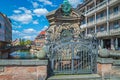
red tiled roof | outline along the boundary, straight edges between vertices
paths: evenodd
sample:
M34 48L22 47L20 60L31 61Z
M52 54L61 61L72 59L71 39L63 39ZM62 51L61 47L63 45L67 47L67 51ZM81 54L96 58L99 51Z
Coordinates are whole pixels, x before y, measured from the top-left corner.
M35 39L35 40L41 36L41 35L45 35L46 33L46 31L41 31L37 36Z
M46 31L42 31L41 30L40 35L45 35Z

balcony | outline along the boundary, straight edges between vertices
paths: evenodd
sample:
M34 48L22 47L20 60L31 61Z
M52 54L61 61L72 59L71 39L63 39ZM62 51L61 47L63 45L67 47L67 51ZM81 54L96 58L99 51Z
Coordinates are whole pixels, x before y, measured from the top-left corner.
M110 31L110 35L120 35L120 28L115 28L117 29L111 29Z
M92 22L88 22L87 27L94 26L95 25L95 21L90 21Z
M103 37L108 35L107 31L103 31L101 32L97 32L97 37Z
M109 21L120 19L120 11L115 13L110 14L109 18L111 20Z
M110 6L114 5L119 2L120 2L120 0L110 0L109 3Z
M101 11L99 10L105 8L107 4L106 5L107 1L105 0L104 1L100 3L97 5L95 6L97 7L94 7L85 12L85 16L87 16L91 14L92 16L94 12L95 14L95 11Z
M86 13L85 16L87 16L94 13L95 11L95 7L92 8L85 12Z
M99 17L96 21L97 24L101 24L106 22L107 20L106 16L100 18Z
M107 0L102 1L104 2L99 3L96 7L96 11L100 11L100 9L104 9L107 5Z

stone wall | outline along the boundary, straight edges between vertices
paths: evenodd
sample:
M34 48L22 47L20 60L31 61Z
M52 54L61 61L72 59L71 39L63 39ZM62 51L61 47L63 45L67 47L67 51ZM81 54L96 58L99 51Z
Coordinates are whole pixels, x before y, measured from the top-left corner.
M99 75L100 74L102 78L102 80L120 80L120 60L116 60L111 58L102 58L98 59L97 69Z
M0 80L45 80L47 77L47 64L48 64L47 60L0 60Z

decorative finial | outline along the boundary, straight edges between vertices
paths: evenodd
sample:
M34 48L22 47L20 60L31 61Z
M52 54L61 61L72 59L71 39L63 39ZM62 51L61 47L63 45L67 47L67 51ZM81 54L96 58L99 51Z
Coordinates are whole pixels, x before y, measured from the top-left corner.
M69 16L69 15L71 11L71 6L68 0L64 0L62 6L62 11L63 11L65 16Z
M68 0L64 0L63 3L70 2Z

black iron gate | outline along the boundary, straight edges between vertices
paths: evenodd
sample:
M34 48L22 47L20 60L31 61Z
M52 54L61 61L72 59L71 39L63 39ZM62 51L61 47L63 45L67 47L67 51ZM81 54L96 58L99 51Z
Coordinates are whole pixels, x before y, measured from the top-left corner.
M51 59L51 67L55 75L56 74L73 74L88 73L96 73L97 69L97 61L96 63L97 59L96 60L97 56L97 45L96 41L92 39L93 40L88 39L90 40L86 39L79 39L75 40L71 39L67 40L68 39L64 39L64 41L57 42L53 45L51 49L52 49L51 56L50 61Z

